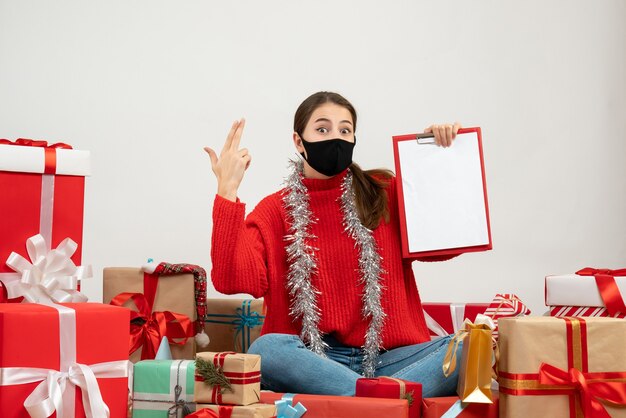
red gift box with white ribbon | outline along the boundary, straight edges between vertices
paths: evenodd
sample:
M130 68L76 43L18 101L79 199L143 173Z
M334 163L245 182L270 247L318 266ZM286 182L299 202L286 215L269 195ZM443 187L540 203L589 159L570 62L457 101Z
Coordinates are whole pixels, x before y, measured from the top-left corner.
M19 275L4 263L12 252L26 254L25 244L28 238L38 234L42 235L49 251L57 247L69 236L78 246L70 259L76 266L81 264L85 175L90 175L90 161L89 152L74 150L67 144L49 144L44 141L36 141L21 139L14 141L0 139L0 204L2 211L0 223L0 280L15 279Z
M432 339L455 333L463 328L465 319L469 320L473 323L479 313L491 317L495 325L493 332L494 338L497 338L497 323L499 318L529 315L531 312L525 304L514 294L497 294L492 301L488 304L473 303L469 304L457 303L423 303L422 305L426 322Z
M422 303L425 319L430 332L431 339L434 339L455 333L464 327L464 320L468 319L473 322L478 314L484 314L489 305L485 303Z
M2 418L23 418L48 416L70 418L99 417L126 418L132 375L132 366L128 359L129 323L130 311L125 308L93 303L76 303L47 305L27 303L2 303L0 307L0 409Z

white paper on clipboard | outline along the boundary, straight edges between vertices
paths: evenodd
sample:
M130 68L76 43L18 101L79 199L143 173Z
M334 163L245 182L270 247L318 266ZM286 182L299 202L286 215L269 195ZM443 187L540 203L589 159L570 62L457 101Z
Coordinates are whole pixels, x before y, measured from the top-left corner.
M489 244L489 236L485 203L485 195L478 137L476 132L458 134L451 147L445 148L430 144L420 144L415 140L398 141L398 152L402 178L408 249L410 253L417 252L485 245Z

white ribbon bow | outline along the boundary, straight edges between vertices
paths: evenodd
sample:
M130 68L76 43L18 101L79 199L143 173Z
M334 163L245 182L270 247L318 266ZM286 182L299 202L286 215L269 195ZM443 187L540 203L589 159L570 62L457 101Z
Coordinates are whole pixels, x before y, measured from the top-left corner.
M20 275L3 280L9 298L16 298L22 296L30 303L66 303L85 302L89 299L77 290L78 281L92 276L91 266L76 266L71 259L78 246L73 240L67 238L61 242L57 248L48 252L45 241L42 235L38 234L28 239L26 245L30 261L13 251L5 263Z
M0 385L12 385L41 382L24 402L24 406L32 418L46 418L56 411L58 417L73 416L73 409L65 416L64 411L63 393L67 390L73 391L75 386L81 388L84 410L87 418L102 418L110 416L109 408L103 400L96 378L130 377L130 365L128 361L114 361L90 365L72 363L65 372L46 369L30 368L0 368ZM73 402L68 407L74 408Z
M465 304L461 303L451 303L450 306L450 312L452 320L453 330L452 334L456 333L460 329L464 326L465 312ZM423 311L425 319L428 329L434 333L437 336L431 338L433 339L450 335L437 321L424 310Z

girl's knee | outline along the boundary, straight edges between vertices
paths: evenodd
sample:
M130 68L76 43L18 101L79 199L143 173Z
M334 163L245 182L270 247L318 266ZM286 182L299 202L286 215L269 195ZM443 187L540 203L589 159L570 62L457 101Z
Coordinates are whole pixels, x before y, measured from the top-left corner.
M262 355L270 352L275 353L287 345L302 343L298 336L289 334L272 333L263 335L256 339L250 346L247 352L249 354L257 354Z

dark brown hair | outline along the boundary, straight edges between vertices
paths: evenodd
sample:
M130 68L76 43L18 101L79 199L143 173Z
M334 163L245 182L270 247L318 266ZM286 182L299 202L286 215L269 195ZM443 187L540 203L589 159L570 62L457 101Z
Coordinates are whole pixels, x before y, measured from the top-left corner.
M389 223L389 208L388 210L386 188L393 175L391 171L385 169L363 170L354 162L350 165L350 169L353 174L353 188L355 195L355 203L361 221L368 229L376 229L382 219ZM320 106L326 103L332 103L345 108L351 113L354 131L356 131L357 119L356 111L352 104L340 94L322 91L313 94L303 101L298 108L294 117L294 131L301 136L313 112Z

